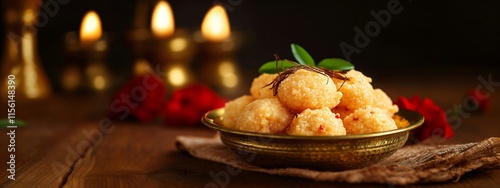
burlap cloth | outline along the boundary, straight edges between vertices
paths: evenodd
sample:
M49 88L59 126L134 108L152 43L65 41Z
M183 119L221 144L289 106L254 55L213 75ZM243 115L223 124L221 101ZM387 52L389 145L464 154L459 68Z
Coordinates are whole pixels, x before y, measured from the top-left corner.
M465 173L477 169L500 168L500 138L493 137L480 142L464 144L450 145L425 145L421 144L417 145L406 146L400 149L391 156L376 164L364 168L337 172L329 171L318 171L306 169L291 168L268 169L249 164L245 160L240 158L226 148L218 137L210 138L179 136L176 143L178 148L186 151L193 156L198 158L225 164L245 170L277 175L298 177L322 181L329 181L355 183L379 183L399 185L406 185L415 183L434 182L440 182L453 180L456 181Z

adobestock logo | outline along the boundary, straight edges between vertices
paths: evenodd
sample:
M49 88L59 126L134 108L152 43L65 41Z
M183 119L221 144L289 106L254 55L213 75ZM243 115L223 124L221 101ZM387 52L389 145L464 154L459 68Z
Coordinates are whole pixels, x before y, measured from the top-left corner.
M500 82L493 80L493 76L490 72L487 77L480 75L476 78L479 82L474 89L475 97L471 96L466 96L461 103L454 104L452 108L446 110L447 117L450 124L453 130L458 129L462 125L463 119L470 117L471 113L477 111L480 107L480 102L489 99L494 92L496 91L497 87L500 87Z

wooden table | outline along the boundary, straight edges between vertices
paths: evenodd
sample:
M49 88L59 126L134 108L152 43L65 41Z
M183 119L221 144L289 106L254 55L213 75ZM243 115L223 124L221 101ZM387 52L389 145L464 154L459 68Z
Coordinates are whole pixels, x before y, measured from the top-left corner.
M44 101L32 101L26 104L20 104L18 108L18 117L23 117L28 125L16 128L16 181L9 180L7 169L8 154L6 150L9 140L7 135L8 129L3 129L0 138L1 148L0 155L1 173L0 187L203 187L214 180L208 173L226 170L225 165L198 159L177 150L174 144L176 136L181 135L214 136L214 132L203 127L170 127L159 123L146 125L135 122L115 122L101 131L99 127L105 113L106 101L93 98L85 98L58 96ZM412 83L402 84L385 82L374 85L382 88L392 96L411 96L416 93L431 98L446 110L457 104L463 104L465 91L475 87L479 82L474 79L462 82L443 82L427 84ZM471 113L470 117L462 118L462 122L456 129L455 136L446 143L463 143L483 140L488 137L500 136L500 92L492 92L490 97L493 102L490 111L483 113ZM356 187L395 187L391 185L369 184L350 184L326 182L318 182L299 178L275 176L255 172L244 171L230 178L229 187L253 186L272 187L341 187L345 186ZM458 182L418 185L414 185L409 187L500 187L500 170L468 172Z

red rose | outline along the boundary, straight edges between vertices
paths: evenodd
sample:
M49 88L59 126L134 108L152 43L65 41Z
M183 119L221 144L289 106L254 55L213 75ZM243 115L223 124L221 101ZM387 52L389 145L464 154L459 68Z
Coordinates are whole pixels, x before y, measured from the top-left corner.
M447 121L447 117L445 112L431 100L429 98L425 98L422 100L417 96L415 96L410 99L404 97L400 97L395 103L400 108L418 112L424 116L425 120L423 125L412 131L413 136L420 141L422 141L428 138L439 139L450 139L453 135L453 130Z
M195 84L185 88L174 91L170 100L166 103L165 115L166 125L184 125L189 126L201 124L200 120L203 115L208 111L214 109L222 107L225 105L225 100L219 97L216 93L206 86L201 84Z
M115 119L119 119L123 120L130 115L143 122L151 122L163 111L165 103L166 88L160 78L152 74L147 74L147 75L135 77L119 90L112 98L110 108L109 117Z

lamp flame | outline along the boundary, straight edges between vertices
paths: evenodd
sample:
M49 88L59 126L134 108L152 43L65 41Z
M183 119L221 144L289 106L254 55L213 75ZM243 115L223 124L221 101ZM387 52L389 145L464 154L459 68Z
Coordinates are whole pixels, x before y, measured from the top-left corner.
M230 26L227 14L224 8L220 5L216 5L210 9L207 13L202 23L201 29L201 33L204 39L211 41L217 42L218 41L223 41L229 37L231 33L230 30Z
M85 14L85 15L81 24L80 31L80 38L82 45L86 45L93 43L101 38L102 34L101 22L98 14L94 11L90 11Z
M173 12L169 4L165 1L159 1L156 5L153 12L151 24L152 30L155 37L160 38L167 38L173 34L174 32L174 27L175 29L174 23Z

